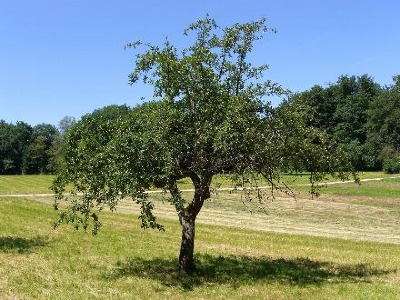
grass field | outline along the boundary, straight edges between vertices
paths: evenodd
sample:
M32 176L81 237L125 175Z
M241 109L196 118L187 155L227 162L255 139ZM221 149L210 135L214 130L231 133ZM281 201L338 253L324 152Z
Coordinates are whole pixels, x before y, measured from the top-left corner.
M51 193L50 187L54 178L54 175L21 175L17 176L13 175L8 176L6 175L0 175L0 195L13 194L42 194ZM308 174L300 174L298 175L283 175L281 179L290 185L295 189L308 190L308 186L301 186L309 183L309 178ZM226 176L215 176L213 180L213 187L232 187L232 181ZM358 174L361 180L375 178L390 177L391 175L384 174L383 172L363 172ZM189 179L184 179L179 182L180 189L189 189L193 188L192 184ZM333 186L328 189L323 190L324 193L335 193L334 188L337 186ZM355 188L356 189L358 185L351 183L343 186ZM328 177L321 184L325 182L337 181L338 180ZM266 185L266 183L260 180L259 185ZM398 183L399 179L393 180Z
M42 194L51 193L50 187L52 183L54 176L50 175L9 175L11 176L4 175L0 175L0 194Z
M220 192L207 202L198 219L196 242L196 257L199 269L196 276L189 277L177 274L177 255L179 250L180 230L176 217L170 206L162 202L159 195L152 195L167 232L141 231L136 214L136 208L128 201L122 202L117 213L103 213L102 218L103 227L96 237L65 225L54 231L51 226L57 215L51 208L49 197L18 198L14 197L0 197L0 299L240 299L400 299L400 210L398 193L400 182L397 178L388 180L365 182L360 186L349 184L329 186L319 199L302 198L306 193L300 187L298 200L279 198L266 203L263 210L257 209L257 205L242 202L238 193ZM2 194L44 193L52 177L41 176L5 178L0 175L0 190Z

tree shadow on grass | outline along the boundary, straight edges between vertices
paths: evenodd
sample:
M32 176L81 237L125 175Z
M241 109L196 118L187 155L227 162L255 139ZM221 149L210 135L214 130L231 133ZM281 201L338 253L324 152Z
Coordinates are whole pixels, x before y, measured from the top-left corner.
M47 237L38 236L31 238L27 238L12 236L0 236L0 252L9 253L9 252L26 253L31 251L36 248L45 246L49 243Z
M231 284L234 289L242 285L253 284L258 281L269 283L278 283L301 286L339 283L344 282L368 282L372 276L377 276L396 272L395 268L391 270L373 268L365 264L341 265L331 262L324 262L312 260L306 258L284 259L274 259L266 257L222 256L216 256L201 254L196 257L197 267L196 271L189 275L185 274L179 274L177 270L177 259L157 259L147 260L136 258L122 262L118 262L116 268L106 277L115 279L127 276L137 276L157 280L166 286L180 287L185 290L191 290L197 286L215 284Z

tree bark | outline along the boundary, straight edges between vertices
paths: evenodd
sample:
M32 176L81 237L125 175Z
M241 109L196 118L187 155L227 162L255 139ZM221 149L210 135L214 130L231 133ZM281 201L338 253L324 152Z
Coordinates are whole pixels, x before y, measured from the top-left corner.
M180 252L179 259L179 271L189 272L193 271L195 267L194 260L194 250L195 228L195 219L196 217L185 211L180 217L180 222L182 226L182 236Z
M193 199L191 203L180 213L179 217L180 223L182 227L182 238L179 259L179 272L183 271L189 273L195 269L194 252L195 228L195 222L196 218L202 207L205 200L210 198L210 191L209 187L211 182L212 175L200 177L193 175L191 177L195 187L195 191Z

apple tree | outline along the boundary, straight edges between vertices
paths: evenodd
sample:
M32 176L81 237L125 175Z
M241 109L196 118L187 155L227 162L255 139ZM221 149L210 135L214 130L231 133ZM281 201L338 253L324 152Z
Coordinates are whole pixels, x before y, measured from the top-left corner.
M61 212L59 222L72 222L78 227L92 228L95 233L100 226L99 213L103 208L115 208L121 198L130 198L139 204L142 227L164 229L153 213L154 204L146 191L155 186L169 193L169 202L175 207L182 230L182 237L179 258L179 270L187 272L195 268L194 255L195 229L196 218L211 193L210 186L215 174L228 174L234 178L262 178L269 182L271 194L276 189L291 192L281 181L281 171L293 168L306 169L311 172L310 180L315 183L328 173L344 178L348 175L347 162L339 148L329 142L325 134L304 125L307 116L302 108L292 104L277 108L272 107L269 101L270 97L283 95L286 91L276 84L262 77L268 65L253 66L250 61L250 54L256 41L272 30L266 27L266 19L222 28L211 18L207 17L190 25L184 34L193 38L193 43L181 51L167 40L160 46L144 43L140 41L126 45L136 52L134 69L129 77L132 84L141 81L154 86L154 100L132 108L115 106L106 107L84 117L71 128L67 137L63 168L55 180L53 187L56 194L56 208L61 199L69 200L69 207ZM194 191L192 199L184 199L177 183L182 178L189 178L193 184ZM65 191L67 186L81 196L70 197Z

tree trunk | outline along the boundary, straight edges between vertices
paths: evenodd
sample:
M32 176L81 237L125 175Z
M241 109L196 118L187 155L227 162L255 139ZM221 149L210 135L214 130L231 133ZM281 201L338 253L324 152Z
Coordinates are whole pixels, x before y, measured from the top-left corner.
M194 260L194 250L195 228L195 219L197 218L186 211L180 216L180 222L182 226L182 238L179 259L179 271L189 272L193 271L195 267Z
M189 273L195 269L194 254L195 225L195 221L197 216L201 209L205 200L210 198L210 191L209 187L212 179L212 175L205 175L201 177L197 176L196 174L192 173L191 178L195 187L194 197L191 203L182 211L180 211L179 216L180 223L182 227L182 237L180 253L179 258L179 272L183 271Z

